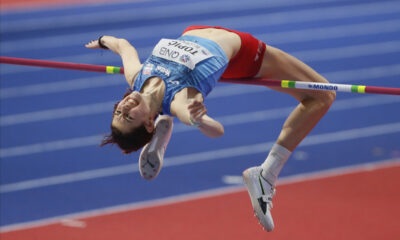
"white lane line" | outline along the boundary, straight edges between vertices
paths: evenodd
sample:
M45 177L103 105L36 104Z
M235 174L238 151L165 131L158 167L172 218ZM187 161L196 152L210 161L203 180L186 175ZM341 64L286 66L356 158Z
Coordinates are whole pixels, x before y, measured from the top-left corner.
M3 161L3 158L14 156L20 156L29 154L46 152L53 151L69 149L77 148L96 145L100 143L104 135L94 135L90 136L73 138L61 140L42 143L33 144L22 146L13 147L4 149L0 149L0 157Z
M112 167L65 174L56 176L29 180L19 182L4 184L0 185L0 193L6 193L61 184L69 183L93 179L131 173L138 171L138 164L134 163ZM246 145L227 148L184 155L173 157L169 157L165 159L164 168L168 167L201 162L212 161L234 157L245 156L251 154L267 153L275 141L271 141L250 145ZM368 137L372 137L400 132L400 122L377 125L361 128L345 130L335 132L313 135L309 136L301 143L299 147L319 145L320 144L345 141Z
M65 118L84 116L103 113L108 112L111 116L113 106L117 101L110 101L106 102L91 104L69 107L45 110L33 112L16 114L0 117L0 126L10 126L18 124L46 121Z
M87 89L105 87L119 85L126 85L126 82L123 78L123 76L113 75L104 75L100 76L96 76L88 78L80 78L72 80L59 81L47 83L36 84L26 85L18 87L0 88L0 99L4 99L11 98L27 96L33 96L54 93Z
M66 36L56 36L9 41L2 41L1 48L3 55L16 51L35 50L81 45L100 35L112 35L126 38L133 42L137 42L141 39L155 38L164 35L178 34L190 24L217 25L234 28L263 27L267 30L269 26L274 26L282 24L294 23L312 21L318 20L318 21L353 17L395 13L400 11L400 6L389 3L382 4L380 3L368 3L358 5L301 10L293 12L283 12L245 16L225 18L210 19L192 23L188 22L184 23L162 24L155 26L151 26L151 30L147 27L134 27L115 30L86 32L82 34L73 34ZM396 29L396 25L390 25L390 21L371 23L370 34L388 31L394 31L392 29ZM276 42L283 38L275 34L271 34L271 38L262 39L268 42ZM348 34L356 35L359 34L364 35L368 33L357 29L354 33L348 31ZM287 33L283 32L284 34L293 35L296 31L288 31ZM366 24L355 24L354 28L361 27ZM379 29L379 24L385 24ZM315 38L322 38L320 34ZM29 40L29 47L25 44ZM176 29L176 31L171 31L171 29ZM311 35L316 35L312 31ZM272 39L275 35L276 40ZM255 35L261 37L264 35ZM324 32L329 35L328 31Z
M103 208L85 211L80 212L71 214L64 215L38 220L21 223L13 224L0 227L0 232L3 233L36 227L59 223L63 218L68 218L79 219L111 214L128 211L131 210L147 208L166 205L198 199L227 194L243 190L243 187L232 186L234 187L226 187L191 193L187 194L175 195L175 196L152 200L132 203L124 204Z
M0 148L0 157L3 158L26 155L30 154L69 149L94 145L98 145L103 135L95 135L93 136L79 137L71 139L67 139L27 145L5 148ZM264 121L277 119L287 117L294 107L292 106L278 108L244 113L220 117L215 118L225 126L230 126L260 121ZM358 108L369 107L400 102L400 98L395 96L369 96L355 99L337 100L331 108L329 112L351 109L353 110ZM196 130L181 123L177 123L174 127L173 134ZM36 112L31 121L31 123L36 116L36 121L40 117L40 121L49 119L44 119L45 114L41 114L40 112ZM50 119L57 119L57 114L51 114ZM74 111L67 111L72 116L76 116ZM83 114L85 109L91 106L86 106L81 113ZM81 143L81 145L75 143L77 142ZM7 120L12 122L12 119ZM65 115L60 117L65 117Z
M309 51L300 51L291 53L304 61L312 62L310 61L322 61L335 60L349 58L377 55L400 52L400 41L386 41L388 42L371 43L352 46L338 47L326 49L321 49L312 53Z
M77 228L86 228L87 225L85 221L78 220L69 218L64 218L66 219L61 219L60 221L61 225L68 227Z
M170 18L172 11L174 17L192 16L194 9L196 14L207 13L205 14L219 13L222 8L227 12L241 10L240 11L257 8L270 8L290 6L289 7L306 5L317 1L313 0L272 1L258 0L252 0L245 3L237 1L212 1L192 2L175 4L171 4L159 6L155 5L144 8L134 8L134 6L129 6L125 9L112 10L101 13L97 12L80 14L78 18L75 14L64 16L55 16L39 18L33 18L28 21L25 19L21 20L5 21L2 25L2 32L6 34L15 32L32 31L32 30L39 31L57 27L58 28L80 26L84 23L85 25L89 25L107 23L131 22L157 19ZM317 2L337 2L337 0L321 0ZM380 8L378 7L389 3L381 3L380 5L376 5L375 9ZM347 9L353 6L346 6ZM319 12L314 10L314 13Z
M57 81L59 82L27 85L20 87L12 87L0 89L0 99L5 99L18 97L31 96L69 91L79 90L118 85L126 85L126 82L120 76L107 76L109 75L100 77L81 78L73 80ZM337 71L320 73L328 79L333 82L339 83L353 81L361 81L378 78L382 78L400 75L400 64L394 64L390 65L387 65L372 67ZM260 88L259 86L245 85L240 85L225 84L225 87L216 87L210 94L207 99L217 98L257 92L266 91L266 88Z
M327 48L308 50L304 51L290 52L289 53L301 59L301 60L309 62L325 60L337 60L343 58L348 58L381 54L386 53L394 53L400 51L400 41L387 41L381 42L346 46L331 48ZM93 52L89 54L78 55L66 57L60 57L49 59L51 61L74 62L96 64L111 65L111 62L106 63L107 58L99 58L99 52ZM42 68L13 65L1 64L1 73L3 77L8 74L27 72L40 71L47 68ZM148 47L146 48L138 48L139 55L146 56L150 54L153 48L154 47ZM7 81L7 78L3 79ZM111 55L115 57L117 56Z
M119 78L112 79L108 76L102 76L104 77L99 77L81 78L73 80L69 80L47 83L35 84L18 87L12 87L4 88L0 89L0 99L18 98L28 96L32 96L64 92L97 88L113 86L127 86L126 82L121 75ZM252 85L245 86L241 85L225 84L225 86L216 86L210 94L206 99L223 97L249 93L256 91L265 91L267 88L261 88L257 86L250 86ZM390 71L381 71L387 75L391 73Z
M237 185L241 184L240 185L244 183L243 178L242 176L238 175L226 175L222 176L222 182L226 184Z
M20 114L17 114L0 117L0 126L4 127L13 125L44 121L82 116L86 116L96 114L109 113L116 101L110 101L101 103L84 105L76 107L70 107L46 110ZM268 120L286 117L294 107L282 107L284 108L271 109L237 114L221 117L217 117L217 119L225 126ZM355 99L341 100L337 100L330 110L331 111L369 107L399 102L400 98L393 96L368 96ZM176 123L174 129L174 133L190 131L195 130L195 129L180 123Z
M101 114L107 112L111 115L113 106L117 101L109 101L100 103L75 106L54 109L38 111L26 113L9 115L8 116L0 117L0 127L8 126L33 122L44 121L74 117L85 116L97 114Z
M365 80L381 78L392 77L400 74L400 64L391 64L393 65L375 66L367 68L357 69L342 70L330 72L322 73L323 76L331 81L340 83L347 82L361 81Z
M278 185L283 185L307 181L315 180L333 177L345 175L360 172L364 172L373 171L378 169L395 167L400 166L400 158L395 158L391 159L388 159L377 162L365 163L354 165L334 168L326 170L319 171L307 173L302 173L280 178L278 181ZM222 182L226 184L235 185L240 185L244 184L242 176L234 175L223 175L222 178Z
M278 119L287 117L294 108L294 106L287 106L289 107L284 107L272 109L243 113L220 117L216 117L216 120L220 121L224 126L231 126L241 124L246 124L254 122L264 121ZM332 112L336 111L349 110L349 109L354 110L360 108L377 106L387 104L396 103L400 102L400 97L394 96L368 96L354 99L338 100L333 104L329 111ZM174 125L174 133L178 133L190 131L196 131L196 129L192 127L187 126L179 122Z
M163 206L185 202L230 194L245 191L247 191L243 185L238 186L234 186L229 186L202 191L183 194L152 200L131 203L84 211L63 215L37 220L7 225L0 227L0 232L3 233L14 231L60 223L64 219L80 219L96 217L141 209ZM318 171L300 174L279 178L278 182L278 186L286 185L300 182L309 181L333 177L337 177L349 174L353 174L361 172L372 171L400 166L400 158L394 159L387 159L379 161L342 167L334 168L327 170Z
M293 107L285 107L281 108L250 112L246 114L241 114L219 117L217 119L227 126L258 121L262 121L287 117L290 112L294 109L294 105ZM330 112L337 111L352 109L353 110L360 108L367 107L371 107L385 104L396 103L400 102L400 98L395 96L370 96L366 97L362 97L353 99L338 100L334 103L330 109ZM194 130L196 129L190 128Z
M267 43L272 45L276 44L295 43L309 41L325 40L330 39L335 39L344 37L349 38L349 37L379 34L396 32L400 31L400 20L391 20L389 21L373 22L357 24L351 24L341 25L329 27L322 27L307 29L274 33L256 34L255 36L260 39L264 39Z

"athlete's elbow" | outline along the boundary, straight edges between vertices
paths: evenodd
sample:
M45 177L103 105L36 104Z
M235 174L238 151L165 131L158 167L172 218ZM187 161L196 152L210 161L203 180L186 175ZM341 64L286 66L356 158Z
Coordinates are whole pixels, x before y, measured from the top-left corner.
M127 40L123 38L119 38L118 40L118 44L120 48L126 47L127 46L131 46L131 45L128 40Z
M224 129L222 129L222 130L218 132L215 138L218 138L223 136L224 134Z
M209 134L208 136L212 138L218 138L224 135L224 129L222 125L218 128L218 129Z
M132 50L135 50L133 46L130 44L128 40L121 38L120 37L117 41L117 49L118 54L131 54Z

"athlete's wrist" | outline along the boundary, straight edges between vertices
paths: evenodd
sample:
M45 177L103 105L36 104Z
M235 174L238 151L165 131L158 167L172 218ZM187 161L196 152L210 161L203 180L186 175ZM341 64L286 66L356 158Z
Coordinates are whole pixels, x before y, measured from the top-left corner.
M200 127L202 123L201 120L199 121L194 120L190 115L189 121L191 125L192 126L196 127Z
M100 36L98 40L98 43L101 48L106 49L110 49L105 45L104 38L103 40L104 35L102 36Z

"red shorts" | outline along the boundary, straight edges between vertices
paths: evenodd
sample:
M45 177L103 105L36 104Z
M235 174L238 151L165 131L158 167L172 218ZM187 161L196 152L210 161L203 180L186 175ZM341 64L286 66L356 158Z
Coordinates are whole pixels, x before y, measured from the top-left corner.
M240 37L241 41L241 47L238 53L231 59L230 58L229 64L222 76L222 78L231 78L229 79L238 78L250 78L255 76L260 70L266 48L266 44L247 33L237 31L228 29L221 27L215 27L195 25L194 26L190 26L184 30L183 34L184 33L191 30L209 28L222 29L231 32L236 33Z

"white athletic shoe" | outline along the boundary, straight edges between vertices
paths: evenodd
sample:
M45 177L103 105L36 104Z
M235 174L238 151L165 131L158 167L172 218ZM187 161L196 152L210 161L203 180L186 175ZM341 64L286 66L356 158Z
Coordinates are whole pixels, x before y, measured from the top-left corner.
M139 159L139 170L142 177L147 180L151 180L155 179L158 175L162 167L163 163L164 155L165 151L170 139L173 127L173 118L169 116L165 115L160 115L157 119L155 123L155 133L151 142L145 145L141 152Z
M275 190L273 186L266 181L261 175L262 167L253 167L244 171L243 174L244 181L247 187L248 192L250 196L255 215L258 219L263 228L269 232L274 229L274 224L271 213L272 203L272 198L275 194Z

